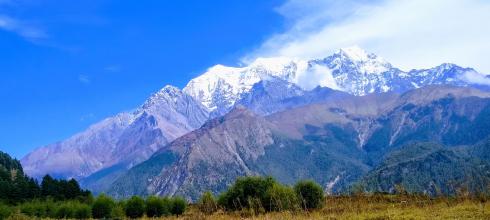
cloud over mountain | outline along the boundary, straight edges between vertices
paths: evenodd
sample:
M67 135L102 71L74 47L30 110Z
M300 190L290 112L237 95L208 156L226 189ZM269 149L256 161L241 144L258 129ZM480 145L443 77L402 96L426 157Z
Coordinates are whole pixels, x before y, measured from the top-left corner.
M336 49L356 44L360 46L390 59L394 65L406 70L413 68L427 68L445 62L457 63L461 65L475 67L479 72L490 73L490 63L486 60L490 55L490 46L487 42L490 37L490 23L485 23L480 21L490 20L490 2L474 0L465 1L451 0L442 0L426 1L422 0L378 1L351 0L341 4L328 0L323 1L317 0L308 1L290 0L276 10L282 15L290 25L289 31L271 36L255 51L243 59L250 60L258 56L282 56L306 58L318 58L330 53Z

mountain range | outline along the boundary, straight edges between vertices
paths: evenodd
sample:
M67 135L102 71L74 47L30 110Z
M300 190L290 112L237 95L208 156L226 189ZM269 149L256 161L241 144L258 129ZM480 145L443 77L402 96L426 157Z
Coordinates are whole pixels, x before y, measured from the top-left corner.
M292 183L298 179L309 178L317 180L330 192L341 192L367 175L372 176L390 153L411 141L431 141L446 146L473 145L487 137L490 126L487 122L490 116L488 107L489 87L474 80L475 76L488 77L470 68L463 68L453 64L443 64L431 69L403 71L393 66L382 58L356 47L342 49L323 59L304 60L293 58L259 58L246 67L229 67L217 65L192 80L182 90L168 85L153 95L133 112L119 114L98 123L66 140L37 149L20 160L26 173L35 177L50 174L58 177L79 179L84 186L96 192L106 192L122 197L137 194L183 195L190 199L196 198L205 190L221 191L237 177L245 175L271 175L286 183Z
M326 97L325 101L294 108L265 116L260 116L241 106L237 106L227 114L209 121L200 128L179 138L162 148L148 160L134 167L114 182L108 192L118 197L125 197L135 194L184 195L191 199L196 199L204 191L220 192L241 175L272 175L280 181L289 184L301 179L313 179L323 185L327 191L335 193L342 192L373 169L383 164L385 156L408 143L433 141L449 146L472 145L490 135L490 123L487 119L490 115L490 94L473 89L447 86L431 86L409 91L403 94L387 93L381 95L353 96L344 95L342 99L337 99L335 92Z

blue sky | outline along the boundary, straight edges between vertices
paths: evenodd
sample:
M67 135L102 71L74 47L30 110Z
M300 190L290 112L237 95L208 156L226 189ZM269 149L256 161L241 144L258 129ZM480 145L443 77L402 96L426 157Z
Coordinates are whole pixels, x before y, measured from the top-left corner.
M249 49L257 46L271 34L282 31L286 26L282 17L273 10L283 2L258 0L236 1L223 0L203 1L130 1L108 0L91 1L79 0L10 1L0 0L0 113L0 149L20 158L34 148L66 138L99 120L119 112L137 107L151 94L167 84L183 87L187 81L215 63L234 64Z
M67 138L101 119L137 107L152 93L169 83L182 88L189 80L216 64L234 65L245 64L259 57L282 56L302 58L319 58L327 56L339 48L356 45L381 56L400 69L429 68L447 62L473 68L484 74L490 74L490 21L490 1L482 0L243 0L180 1L66 0L0 0L0 149L20 158L34 148ZM473 79L478 83L490 84L488 78L481 77Z

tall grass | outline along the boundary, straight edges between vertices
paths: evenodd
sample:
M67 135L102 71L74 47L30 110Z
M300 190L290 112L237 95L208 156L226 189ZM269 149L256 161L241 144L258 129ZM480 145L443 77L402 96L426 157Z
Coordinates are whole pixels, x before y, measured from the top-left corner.
M477 197L437 197L433 198L422 195L401 195L379 194L358 194L360 195L338 196L327 196L324 201L323 208L312 211L305 211L302 209L277 211L266 213L260 213L248 212L247 210L239 211L227 212L220 210L210 215L203 213L196 207L191 207L187 213L178 219L252 219L260 220L287 219L391 219L490 219L490 207L487 201L483 201Z

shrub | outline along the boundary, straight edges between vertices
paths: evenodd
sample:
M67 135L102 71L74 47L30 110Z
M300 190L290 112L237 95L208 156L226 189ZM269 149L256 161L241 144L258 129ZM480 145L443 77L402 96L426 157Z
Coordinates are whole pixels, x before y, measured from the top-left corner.
M75 208L73 204L67 203L61 203L56 212L55 216L50 216L56 219L69 219L74 218L75 214Z
M312 181L299 181L294 187L294 189L300 201L301 207L306 210L316 209L321 207L323 205L324 199L324 194L323 190L320 185Z
M79 204L75 211L74 216L75 218L80 219L90 219L91 217L91 209L89 205L85 204Z
M204 192L197 204L200 211L206 214L211 214L217 211L218 207L217 203L212 193L208 191L206 192Z
M218 204L227 210L239 210L244 209L257 208L261 209L262 207L269 211L270 208L267 201L266 192L277 182L271 177L239 177L236 181L228 190L221 194L218 200Z
M137 196L133 196L126 202L125 207L125 213L127 217L134 218L139 218L143 216L145 211L145 203L143 199Z
M92 206L92 217L100 219L101 218L111 218L112 216L112 211L116 204L115 203L113 199L104 195L101 195L97 197Z
M148 217L160 217L162 216L169 215L171 206L170 201L166 198L160 198L156 196L151 196L147 198L145 208L146 206L146 213Z
M41 202L41 205L45 206L43 208L45 213L45 217L52 217L56 215L58 204L57 204L52 200L49 200Z
M30 217L45 218L49 217L51 218L55 218L58 214L58 210L60 206L60 204L56 203L49 199L44 201L35 200L21 204L19 207L20 213Z
M124 209L125 205L124 201L120 201L122 202L117 203L114 207L111 212L111 219L116 220L121 220L125 219L125 211Z
M165 197L161 198L161 199L163 203L164 207L163 211L164 210L163 216L167 216L172 214L173 201L169 198L168 197Z
M35 209L34 204L30 203L25 203L21 204L19 209L22 214L32 217L34 216L38 217L42 217L44 216L36 215L35 213Z
M54 216L55 212L53 209L49 214L47 209L48 207L49 201L46 201L46 203L44 203L37 201L33 201L31 202L27 202L20 205L20 211L21 213L31 217L36 217L41 218L45 217Z
M281 185L282 184L274 184L267 192L266 198L267 197L269 202L270 211L283 211L287 210L294 211L299 209L300 207L299 201L297 196L294 190L290 187Z
M11 208L5 205L1 204L0 205L0 220L6 219L10 216L12 212Z
M171 214L176 215L178 216L183 214L185 211L187 206L187 202L182 198L180 197L176 197L172 199L171 200Z

